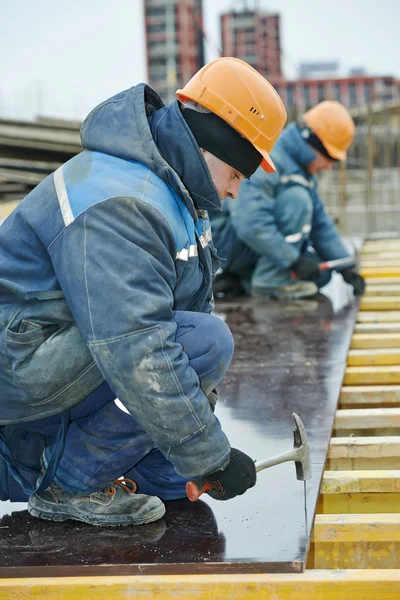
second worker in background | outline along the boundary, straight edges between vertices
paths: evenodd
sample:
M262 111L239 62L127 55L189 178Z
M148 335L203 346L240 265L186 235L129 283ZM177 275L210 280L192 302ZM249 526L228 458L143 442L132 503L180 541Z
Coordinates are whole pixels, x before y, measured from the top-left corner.
M225 260L222 264L223 272L217 276L214 282L214 291L217 296L250 294L256 296L269 296L292 299L312 296L331 279L331 271L319 271L318 263L348 257L349 253L343 244L332 220L327 214L318 191L316 175L322 171L331 169L336 161L345 160L347 150L354 137L354 123L347 109L336 101L323 101L304 114L302 125L292 123L283 131L271 154L277 171L268 177L260 167L251 179L243 182L237 199L228 198L223 201L223 213L213 213L211 218L214 242L220 256ZM347 267L340 271L344 281L352 286L356 295L362 294L365 286L363 279L353 267Z

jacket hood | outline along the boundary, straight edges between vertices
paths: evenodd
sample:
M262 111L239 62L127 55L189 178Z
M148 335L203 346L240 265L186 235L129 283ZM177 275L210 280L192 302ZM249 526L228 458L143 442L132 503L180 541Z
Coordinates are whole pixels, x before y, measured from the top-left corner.
M204 159L191 133L182 116L173 113L175 129L167 118L169 127L157 127L158 145L154 139L149 120L156 115L157 111L165 111L170 107L165 107L161 99L153 89L145 84L139 84L108 99L93 109L84 121L81 130L81 143L84 148L112 155L126 160L139 162L147 166L157 176L167 183L181 196L196 221L197 215L192 201L196 201L196 208L206 209L211 207L200 205L204 190L192 190L202 181L198 174L199 170L204 174L204 167L211 181ZM216 199L210 191L206 195L211 197L211 204L218 209L220 205L219 197L213 185ZM165 157L161 148L175 148L175 153L171 152ZM186 140L191 138L192 144L187 147ZM182 165L183 160L189 160L190 164ZM175 156L177 163L172 165ZM198 202L196 194L201 196ZM197 161L192 156L195 152ZM183 175L187 181L182 180Z
M294 123L290 123L282 133L276 145L277 149L282 148L292 159L295 162L305 171L307 167L316 157L316 154L306 140L301 136L300 127Z

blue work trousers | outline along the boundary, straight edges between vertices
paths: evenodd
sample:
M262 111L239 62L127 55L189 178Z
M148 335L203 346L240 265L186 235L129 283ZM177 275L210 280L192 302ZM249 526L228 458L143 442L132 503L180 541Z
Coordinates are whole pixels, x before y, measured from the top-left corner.
M145 494L156 495L165 500L185 497L186 479L177 474L173 466L155 446L149 434L145 432L130 414L122 410L109 385L105 382L86 399L71 410L71 420L66 434L64 451L54 478L63 489L73 494L88 494L105 488L121 475L133 479L138 485L138 491ZM180 343L189 358L190 365L198 374L201 388L208 397L222 379L231 361L233 353L233 340L229 329L223 321L215 316L202 313L175 311L175 318L178 324L176 341ZM51 443L55 438L60 422L59 415L38 421L22 424L16 429L26 428L29 435L25 435L27 442L34 436L35 442L34 447L37 451L46 439L45 456L47 463L53 450ZM22 501L21 490L16 490L15 483L10 485L11 500ZM38 462L39 457L32 457L33 462Z

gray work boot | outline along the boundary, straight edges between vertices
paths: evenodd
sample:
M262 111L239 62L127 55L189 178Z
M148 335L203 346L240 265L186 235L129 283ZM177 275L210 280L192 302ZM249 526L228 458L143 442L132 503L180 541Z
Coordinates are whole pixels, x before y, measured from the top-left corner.
M67 492L53 482L49 488L40 494L35 494L30 497L28 505L28 512L35 517L56 521L75 520L98 526L118 526L139 525L152 522L162 518L165 513L165 507L162 501L157 497L140 494L136 494L136 485L130 478L114 481L114 484L102 491L84 495L74 495Z
M253 297L271 297L290 300L295 299L299 299L313 296L318 293L318 287L314 282L301 280L299 281L295 281L286 285L274 288L253 288L252 293Z

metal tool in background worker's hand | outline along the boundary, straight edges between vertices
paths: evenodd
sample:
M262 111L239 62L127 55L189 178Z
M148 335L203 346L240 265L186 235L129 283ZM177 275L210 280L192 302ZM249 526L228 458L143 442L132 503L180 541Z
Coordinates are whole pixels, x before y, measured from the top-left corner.
M267 459L260 461L255 461L256 472L289 461L293 461L295 464L297 479L304 482L312 478L312 474L310 450L308 436L305 428L300 418L297 414L293 413L293 417L295 422L295 426L293 431L294 439L294 444L293 449ZM196 501L201 495L214 487L211 482L206 481L199 487L193 480L186 483L186 492L189 500Z
M356 259L353 257L347 257L318 263L317 266L320 271L333 270L338 267L355 267L356 263ZM298 279L298 277L294 271L291 271L291 279Z
M344 258L333 260L322 262L318 264L319 271L320 270L332 270L338 267L354 267L356 262L354 257L348 257Z

